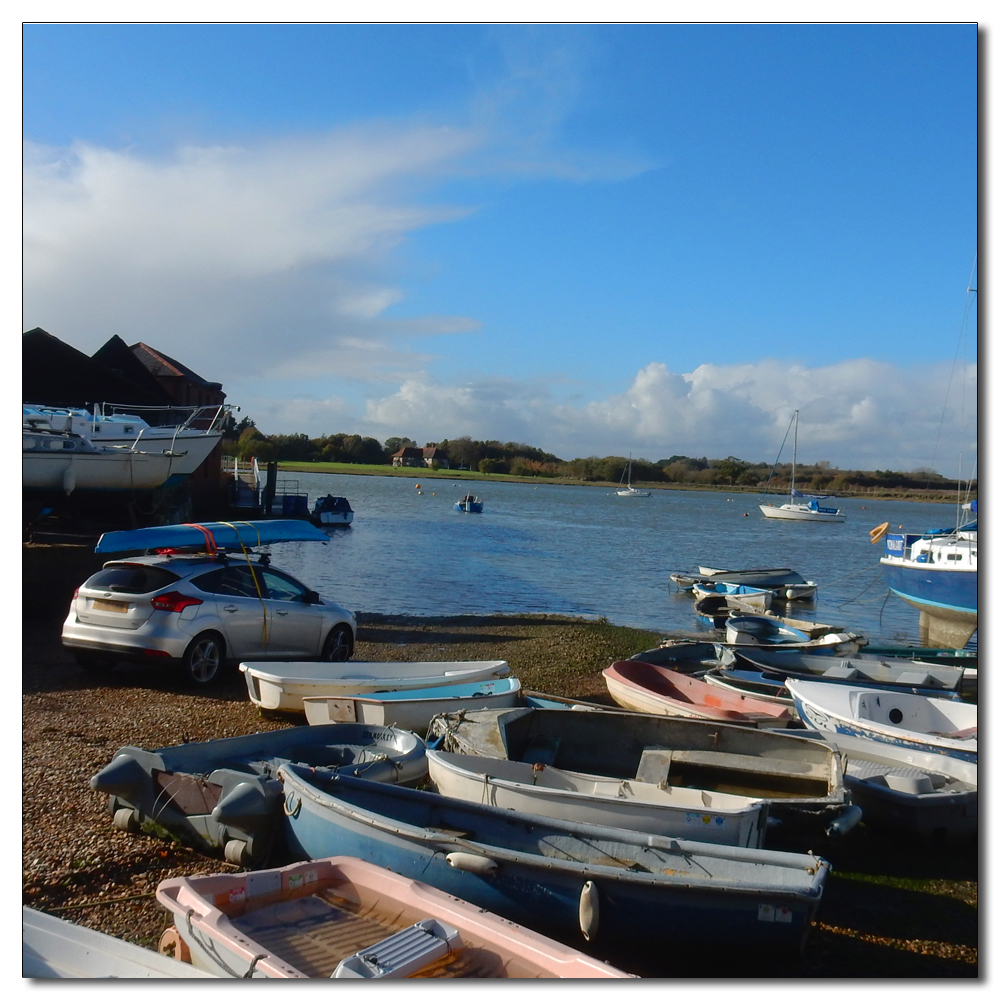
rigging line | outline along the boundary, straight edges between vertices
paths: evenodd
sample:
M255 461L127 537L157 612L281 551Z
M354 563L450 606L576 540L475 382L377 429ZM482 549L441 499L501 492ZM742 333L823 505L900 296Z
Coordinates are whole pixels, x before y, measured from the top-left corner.
M880 610L879 619L879 627L881 631L882 625L882 618L884 611L885 605L893 592L890 590L886 592L882 607Z
M768 477L764 490L760 495L758 499L763 499L767 492L771 480L781 455L784 445L787 440L788 434L791 429L794 419L794 415L790 421L784 436L776 458Z
M977 290L972 287L974 277L977 271L978 254L974 258L972 270L966 292L966 297L950 374L933 451L931 465L935 465L949 399L951 394L960 353L964 348L967 353L968 323L973 298L973 294L977 294ZM963 428L964 426L964 384L965 380L963 376L960 415Z
M838 609L847 605L856 603L860 604L869 602L862 602L858 600L870 587L876 583L878 578L874 578L854 597L837 605Z

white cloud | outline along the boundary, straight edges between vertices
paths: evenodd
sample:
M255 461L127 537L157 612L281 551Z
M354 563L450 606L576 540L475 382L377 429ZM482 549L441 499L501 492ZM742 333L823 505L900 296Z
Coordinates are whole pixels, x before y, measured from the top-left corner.
M629 453L654 461L675 454L721 458L730 455L750 461L773 461L796 408L800 409L799 458L807 464L827 460L836 467L906 471L928 466L946 475L958 475L961 454L962 474L968 476L976 450L976 410L944 405L948 374L930 366L904 369L863 359L814 368L769 359L754 365L704 365L686 375L673 374L664 363L652 362L638 372L626 392L595 401L559 402L543 380L484 379L460 385L446 385L425 374L408 379L393 393L368 400L363 410L342 400L246 401L247 412L262 414L257 424L267 433L302 431L313 436L339 429L379 438L406 434L420 442L463 436L527 443L566 458ZM966 402L976 399L976 368L971 365L964 374ZM791 459L790 437L781 460Z
M80 144L65 152L27 145L24 192L24 319L92 352L113 334L155 343L195 368L238 376L273 372L276 360L290 370L356 376L388 369L397 373L424 363L425 358L409 358L400 338L475 329L475 321L459 317L421 317L412 324L383 314L404 295L390 274L391 251L414 230L460 218L467 209L423 204L414 188L447 171L479 141L470 130L426 127L356 129L314 138L266 142L253 147L183 148L164 160Z

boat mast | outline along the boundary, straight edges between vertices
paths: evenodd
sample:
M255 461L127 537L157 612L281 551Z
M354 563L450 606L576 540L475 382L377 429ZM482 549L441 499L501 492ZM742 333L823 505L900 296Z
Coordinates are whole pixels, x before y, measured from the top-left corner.
M798 408L794 412L793 452L790 499L794 497L796 474L797 448Z

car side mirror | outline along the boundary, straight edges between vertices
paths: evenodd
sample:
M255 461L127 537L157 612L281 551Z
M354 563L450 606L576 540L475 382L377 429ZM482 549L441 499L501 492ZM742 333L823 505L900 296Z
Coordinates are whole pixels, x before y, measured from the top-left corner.
M316 604L321 603L320 595L315 591L311 590L307 590L304 595L304 602L307 604Z

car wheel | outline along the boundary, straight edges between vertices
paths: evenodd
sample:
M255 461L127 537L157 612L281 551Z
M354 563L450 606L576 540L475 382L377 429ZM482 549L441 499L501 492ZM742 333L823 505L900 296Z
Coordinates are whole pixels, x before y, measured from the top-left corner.
M78 666L84 670L91 673L105 673L111 670L114 665L114 660L107 655L87 650L74 650L74 657Z
M349 660L353 652L353 636L349 627L342 624L334 627L326 639L322 654L322 660L329 662L343 662Z
M185 675L185 679L196 685L203 686L211 684L219 677L224 663L225 647L221 636L213 632L206 632L194 637L184 654L181 665Z

